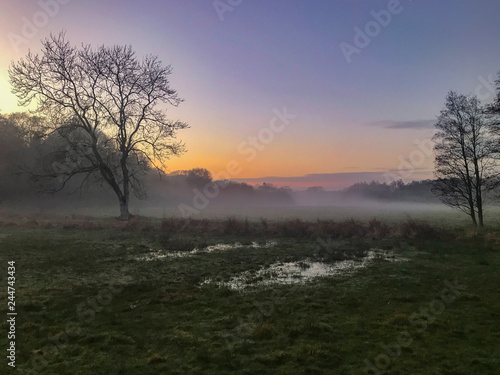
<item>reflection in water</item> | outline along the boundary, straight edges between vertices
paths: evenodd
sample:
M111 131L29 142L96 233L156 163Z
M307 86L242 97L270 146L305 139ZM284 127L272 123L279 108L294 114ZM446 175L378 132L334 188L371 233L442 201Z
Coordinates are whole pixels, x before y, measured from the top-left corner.
M233 277L228 282L215 282L210 279L205 280L202 284L210 284L214 283L219 286L224 286L233 289L240 290L248 287L265 285L282 284L303 283L315 278L320 277L349 274L368 265L375 259L381 259L389 261L403 261L407 259L395 257L394 253L378 249L370 249L365 257L354 260L345 260L329 263L306 260L295 262L278 262L254 272L246 271L238 275Z
M152 249L146 255L138 257L132 258L139 261L151 261L164 259L171 258L178 258L187 257L193 255L206 253L227 251L232 249L245 248L269 248L273 247L277 245L277 241L268 241L264 243L259 243L254 241L250 244L244 245L240 243L228 244L224 244L222 243L208 246L202 249L196 248L190 251L166 251L158 250L156 251Z

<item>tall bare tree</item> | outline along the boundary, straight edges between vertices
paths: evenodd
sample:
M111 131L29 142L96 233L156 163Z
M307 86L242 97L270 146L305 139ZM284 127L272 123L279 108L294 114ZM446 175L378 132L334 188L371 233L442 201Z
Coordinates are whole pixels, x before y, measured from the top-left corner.
M177 131L189 127L185 122L167 120L166 109L160 105L179 105L182 101L171 87L168 78L172 71L171 66L164 66L158 58L151 55L139 60L130 46L94 47L87 45L78 48L71 45L66 39L64 32L42 41L42 54L30 54L10 66L9 73L13 91L18 97L21 105L27 105L36 100L39 113L49 118L55 132L66 141L68 151L78 154L80 162L61 154L60 164L68 164L51 173L58 175L62 186L76 175L98 175L116 194L120 207L120 219L129 219L129 208L130 190L137 191L141 185L139 170L143 171L149 167L161 170L169 156L181 154L184 150L183 144L175 140Z
M492 103L488 104L488 112L491 117L492 129L492 146L496 160L500 162L500 72L499 70L497 80L495 81L496 85L496 95ZM500 172L498 172L496 176L492 181L493 188L498 188L500 185Z
M437 179L433 187L434 193L439 196L443 203L461 210L469 215L474 225L484 226L483 214L484 194L488 187L487 183L493 172L493 162L491 144L489 138L491 127L490 119L477 97L461 95L451 91L447 96L445 106L441 113L435 126L437 130L434 136L435 166L435 174Z

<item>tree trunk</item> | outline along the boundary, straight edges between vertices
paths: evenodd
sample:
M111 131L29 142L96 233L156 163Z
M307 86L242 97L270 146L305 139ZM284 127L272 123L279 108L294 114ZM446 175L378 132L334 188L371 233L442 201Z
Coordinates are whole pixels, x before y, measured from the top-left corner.
M475 182L476 190L476 202L478 218L479 222L479 226L482 227L484 226L483 217L483 212L482 191L482 180L480 174L480 169L479 164L477 158L475 158L474 161L475 174L476 184Z
M129 220L130 216L130 214L128 208L129 203L127 198L122 197L124 198L120 199L120 215L119 219L122 220L126 221Z
M479 225L480 227L484 227L483 215L482 211L480 212L478 212Z
M127 178L124 178L123 185L123 194L119 200L120 202L120 220L124 220L125 221L129 220L130 216L129 209L128 211L129 205L129 198L130 194L129 185L128 175Z
M477 194L476 202L477 208L478 218L479 222L479 226L482 227L484 226L483 217L483 208L481 191L479 189L481 189L481 186L480 186L476 194Z
M470 213L471 218L473 223L473 225L477 227L478 224L477 223L475 212L473 209L472 209Z
M467 198L469 206L471 219L472 219L474 226L477 226L477 223L474 202L474 196L472 179L469 168L465 142L465 136L462 129L461 131L460 144L461 148L462 156L465 168L465 181L467 193Z
M129 174L127 164L127 160L128 154L122 150L121 166L123 177L123 184L122 182L123 190L123 195L120 200L120 220L129 220L130 214L128 210L130 193L130 187Z
M483 187L482 174L482 169L480 166L478 151L478 146L479 134L481 123L476 121L475 120L471 122L472 130L473 154L474 172L475 184L476 206L479 224L480 228L484 226L483 217L483 212L482 191Z
M473 191L472 186L470 182L470 179L469 178L467 184L468 184L467 188L468 200L471 219L472 219L474 226L477 226L476 214L473 197Z

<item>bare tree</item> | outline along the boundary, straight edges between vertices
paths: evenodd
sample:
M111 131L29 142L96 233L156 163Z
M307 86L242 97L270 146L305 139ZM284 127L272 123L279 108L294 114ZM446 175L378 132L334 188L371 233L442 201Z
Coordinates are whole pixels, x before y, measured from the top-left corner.
M496 86L496 96L493 101L488 107L489 113L493 115L500 116L500 71L499 71L495 82ZM500 130L500 119L497 117L494 122L495 131L496 130Z
M446 99L445 107L441 112L436 125L437 132L433 138L435 142L434 150L436 154L435 159L435 174L437 179L433 187L433 192L440 197L443 203L461 210L470 216L474 225L484 226L483 209L484 193L488 188L487 184L488 180L493 173L494 162L493 164L491 144L489 138L491 123L485 109L481 105L477 97L460 95L455 92L450 92Z
M496 161L500 161L500 73L499 71L497 80L495 81L496 85L496 96L493 101L493 102L488 105L488 114L489 114L492 126L492 147ZM491 183L493 188L498 188L500 185L500 173L496 173L498 174L492 179Z
M189 127L185 122L167 120L165 108L158 108L161 104L177 106L182 101L171 87L168 78L172 71L171 66L164 66L157 57L149 56L139 60L130 46L99 47L95 49L88 45L76 48L66 40L64 32L42 41L42 54L30 54L11 65L9 71L13 91L18 97L21 105L27 105L34 101L38 103L38 112L49 118L55 132L65 141L69 152L79 155L79 164L64 154L59 162L67 166L51 172L59 177L62 186L76 175L96 175L112 188L118 199L120 207L120 219L129 219L129 208L130 190L136 191L141 187L140 173L150 166L161 171L170 155L180 155L184 150L183 144L175 140L177 131Z

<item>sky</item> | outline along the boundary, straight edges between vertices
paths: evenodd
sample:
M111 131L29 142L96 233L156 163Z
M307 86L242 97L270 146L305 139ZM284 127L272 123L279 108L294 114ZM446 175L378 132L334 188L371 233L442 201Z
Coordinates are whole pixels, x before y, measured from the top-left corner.
M0 18L0 109L4 113L22 110L11 93L7 71L10 63L23 57L28 51L39 52L41 39L64 30L71 43L96 45L131 44L139 57L152 53L174 68L171 83L185 101L177 108L168 109L169 117L190 123L190 128L178 133L188 151L179 158L173 158L168 162L169 171L204 167L216 175L230 171L232 178L251 183L266 181L296 187L322 185L328 188L342 187L356 181L371 180L389 181L400 178L406 181L432 177L433 159L430 142L435 120L443 106L446 94L451 90L478 95L485 103L493 98L492 83L500 69L500 2L496 0L471 1L461 0L424 1L398 0L349 1L291 0L204 0L137 1L57 0L25 1L3 0Z

